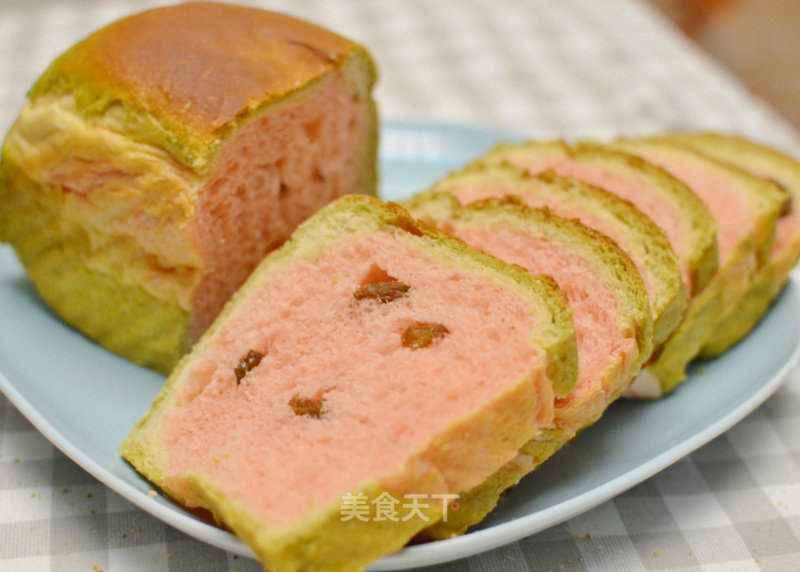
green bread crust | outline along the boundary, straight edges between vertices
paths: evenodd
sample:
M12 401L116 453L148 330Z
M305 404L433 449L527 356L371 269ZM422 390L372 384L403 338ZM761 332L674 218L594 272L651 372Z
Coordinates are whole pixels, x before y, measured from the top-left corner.
M780 280L780 273L770 269L762 268L753 277L747 291L734 310L726 314L714 330L701 349L698 358L709 359L719 357L749 334L760 321L769 308L772 302L783 289L775 289L777 284L785 285L788 273L783 275L784 279Z
M421 531L418 536L419 540L428 541L443 540L463 535L472 527L480 523L495 509L503 494L519 483L521 479L532 472L562 448L574 439L566 437L562 432L551 429L543 430L541 436L524 444L520 449L520 455L505 465L480 484L467 491L459 493L459 510L449 512L447 522L441 520Z
M309 23L266 11L213 3L193 3L148 11L114 22L73 46L50 65L29 92L30 104L23 109L5 141L0 169L0 240L11 243L38 291L61 318L114 353L165 374L169 373L198 335L191 301L208 268L190 234L204 177L213 173L224 146L242 127L268 114L290 108L340 72L356 90L371 123L362 154L354 163L361 169L359 185L347 192L377 195L378 112L370 93L376 79L375 65L365 48ZM142 180L142 187L101 186L91 189L91 197L42 180L44 166L56 173L72 160L85 162L90 178L94 164ZM36 113L55 102L68 102L76 111L63 133L50 129ZM146 229L125 227L139 215L164 229L156 244ZM148 163L114 147L120 140L146 148ZM79 132L73 122L81 120Z
M336 502L310 516L308 520L292 526L279 535L275 534L252 517L247 509L219 492L210 480L201 475L189 475L189 480L202 495L219 521L231 524L235 533L248 546L257 547L256 552L266 569L274 572L287 571L328 572L359 572L377 557L401 550L426 522L435 522L442 518L443 510L438 502L423 504L419 512L423 515L405 521L379 520L371 519L368 523L355 518L342 521L340 503ZM389 491L374 483L367 483L351 493L355 495L363 494L366 498L374 499L387 492L395 498L403 498L402 491Z
M501 199L485 199L462 207L452 194L424 192L402 203L414 216L429 224L451 229L466 226L513 229L567 245L579 250L586 259L596 261L596 267L609 283L614 284L625 325L636 339L639 354L626 372L621 362L610 363L601 376L601 385L606 398L606 406L618 398L626 388L629 380L638 373L644 360L652 351L652 317L645 287L631 259L608 237L590 229L578 222L557 217L546 209L531 209L513 197ZM520 455L476 487L460 493L459 510L449 514L447 522L442 521L424 530L420 537L427 539L443 539L462 534L470 527L478 523L495 508L503 492L537 467L602 415L602 411L583 419L579 427L555 427L546 430L520 448Z
M0 185L3 206L0 210L0 238L11 241L16 254L43 300L66 322L113 352L123 356L138 364L164 372L171 368L189 348L192 341L189 336L190 315L177 305L158 298L136 285L123 282L117 277L85 263L92 255L91 239L84 228L74 225L64 225L59 217L64 195L57 191L41 189L23 173L6 162L2 175L13 178L13 185ZM3 194L2 189L15 189Z
M120 447L121 455L150 481L181 503L185 500L166 484L162 474L168 456L159 433L160 423L180 399L183 384L196 356L200 356L213 343L219 327L235 316L238 308L256 288L299 261L317 261L327 246L337 240L380 231L387 232L423 251L439 262L500 283L516 292L547 319L536 324L530 343L548 355L547 368L553 383L563 393L574 387L577 371L577 357L571 310L565 296L551 280L533 276L521 269L473 249L461 241L415 221L399 206L366 196L350 195L334 201L302 224L282 247L268 255L227 305L190 353L183 357L146 414L135 426ZM412 518L406 522L342 521L340 501L315 509L297 523L277 528L261 522L239 502L224 495L208 475L196 472L184 476L219 521L234 531L270 570L360 570L374 559L401 548L422 529L442 516L442 508L432 503L425 513L427 519ZM493 438L503 441L521 435L520 405L515 405L516 395L508 391L486 410L476 413L473 422L490 422L497 430ZM442 450L432 460L447 461L452 449L469 448L472 437L459 425L438 436L431 446ZM429 475L413 464L399 468L400 475L426 480L415 482L416 490L425 490L426 483L437 484L436 473ZM374 482L354 483L353 494L402 493L383 488Z
M675 331L646 366L648 372L658 379L660 386L660 395L666 395L687 379L687 367L699 354L702 348L718 329L718 319L724 307L722 291L724 280L715 275L705 288L690 301L688 310L684 319ZM633 391L628 397L657 397L654 395L640 395Z
M782 290L792 269L800 257L800 225L796 225L789 238L780 249L773 249L768 259L753 277L747 291L734 311L724 318L714 334L703 347L700 356L706 358L717 357L746 336L761 319L773 301ZM796 209L800 204L800 162L776 150L735 135L704 132L676 132L663 136L667 139L697 150L699 152L778 184L782 190L788 194L788 209Z
M651 309L653 317L653 339L656 347L666 340L682 319L688 304L686 291L681 275L677 257L663 231L629 202L603 189L571 178L561 177L549 171L536 175L532 175L512 165L477 161L458 173L452 174L438 182L429 192L455 192L463 188L502 188L508 194L535 197L553 209L558 215L560 204L598 219L626 238L625 252L648 271L654 280L655 293L651 293Z
M718 268L717 225L704 203L684 184L661 169L634 155L605 147L593 142L585 141L570 145L563 141L540 141L530 140L523 143L500 143L478 161L499 164L508 163L525 168L525 161L546 157L567 159L581 165L601 168L609 173L638 180L654 194L677 210L685 222L686 243L687 247L682 257L682 263L686 265L689 275L689 295L700 292Z

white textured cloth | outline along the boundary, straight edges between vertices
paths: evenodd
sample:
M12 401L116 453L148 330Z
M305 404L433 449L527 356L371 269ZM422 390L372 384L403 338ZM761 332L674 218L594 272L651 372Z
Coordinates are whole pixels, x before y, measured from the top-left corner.
M679 128L701 128L735 131L800 156L800 140L789 126L652 11L632 0L333 0L283 1L258 4L309 19L369 46L379 66L378 103L383 118L455 122L505 130L530 138L604 137ZM644 483L588 512L525 539L475 557L429 568L442 571L657 570L797 570L800 552L800 372L794 371L774 396L734 428ZM257 562L210 547L165 525L110 491L53 447L0 394L0 571L252 571L261 569ZM4 0L0 10L0 130L7 130L24 101L26 90L55 56L91 31L131 11L133 3L111 0L60 2ZM163 3L139 0L137 10Z

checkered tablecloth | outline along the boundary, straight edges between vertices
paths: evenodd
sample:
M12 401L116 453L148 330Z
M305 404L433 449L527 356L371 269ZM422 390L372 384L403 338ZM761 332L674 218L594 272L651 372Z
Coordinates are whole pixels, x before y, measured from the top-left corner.
M381 70L377 95L383 118L447 121L504 129L527 137L602 137L682 127L733 130L800 156L800 141L792 129L651 10L633 0L275 0L259 4L321 23L370 47ZM800 371L794 371L774 396L735 427L651 479L592 510L535 535L479 556L431 568L438 571L683 570L800 570ZM0 394L0 571L259 571L256 562L210 547L165 525L113 493L54 448ZM0 129L7 130L21 105L27 88L55 55L94 29L132 10L131 4L117 0L80 1L4 0L0 7ZM139 1L135 9L161 4Z

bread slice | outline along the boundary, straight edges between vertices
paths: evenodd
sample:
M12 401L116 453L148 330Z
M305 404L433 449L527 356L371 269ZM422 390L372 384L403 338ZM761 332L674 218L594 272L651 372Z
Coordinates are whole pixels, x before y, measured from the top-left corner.
M701 353L701 357L713 357L721 354L744 337L759 321L787 281L789 272L796 264L800 255L800 163L786 154L747 139L729 134L705 132L677 132L662 136L776 184L786 193L785 202L776 226L775 240L768 258L756 272L745 294L734 312L730 313L719 325L715 334L705 345Z
M700 299L707 299L710 307L703 308L702 316L696 313L689 315L682 331L694 342L679 348L683 356L693 359L698 356L729 317L735 315L736 309L744 297L755 274L767 259L773 244L776 225L784 200L782 194L772 185L674 142L655 137L651 139L626 140L622 139L611 143L611 147L632 153L663 168L687 184L708 207L718 225L719 267L708 286L709 292ZM644 376L639 384L633 386L633 390L648 393L656 384ZM648 368L660 382L662 393L665 388L659 368ZM668 354L660 356L661 364L672 361L673 346ZM711 303L713 297L719 298Z
M0 239L11 243L40 293L61 317L111 350L139 364L168 372L266 253L280 245L298 224L326 202L345 193L375 193L377 120L371 92L375 77L374 64L365 48L324 29L281 14L224 4L188 3L152 10L117 21L82 40L53 62L31 89L28 101L5 140L0 169Z
M549 278L537 277L475 250L449 236L415 223L404 210L363 195L338 199L305 222L285 245L264 260L193 349L179 364L151 408L120 448L124 458L156 485L184 505L210 508L220 522L238 534L269 570L359 570L374 559L401 547L420 530L443 516L451 496L474 487L516 456L519 448L552 423L554 395L569 393L575 384L576 358L572 313L564 295ZM416 496L419 515L407 508Z
M482 157L479 161L495 164L512 164L532 174L550 171L562 176L571 177L599 187L628 201L654 221L665 233L678 257L684 281L691 297L701 291L718 267L717 226L707 207L687 186L657 167L631 154L612 150L588 143L582 143L571 146L562 141L539 141L531 140L521 144L501 143Z
M661 228L629 202L600 188L570 177L563 177L548 171L534 176L510 164L489 163L478 160L464 169L441 180L428 192L447 192L455 195L463 205L489 197L517 196L530 207L546 207L558 216L580 220L585 225L610 237L630 256L645 283L653 317L653 339L655 347L665 341L682 319L687 307L687 293L682 278L677 256Z
M478 486L461 493L459 512L450 514L447 522L443 521L425 531L426 537L443 538L462 533L470 526L477 523L494 508L503 491L512 486L601 416L609 404L623 392L652 349L652 318L645 286L631 259L608 237L590 229L579 222L558 217L546 209L532 209L514 197L484 199L462 207L452 193L426 193L404 202L412 214L464 240L471 245L536 273L550 275L566 293L572 308L578 344L578 380L575 390L567 396L556 400L553 429L525 443L515 459Z
M629 201L663 229L678 257L682 275L690 296L689 305L683 320L651 358L646 367L625 393L628 398L656 398L672 390L685 379L688 365L697 355L713 330L716 315L722 310L718 285L707 286L718 267L717 225L705 204L684 184L662 169L634 155L602 147L588 142L572 146L560 141L529 141L523 144L504 143L487 153L483 160L493 163L509 163L520 167L531 173L539 173L548 170L598 186Z
M687 184L698 197L707 205L719 228L718 238L720 265L715 277L722 281L723 311L718 318L718 323L734 310L746 291L755 272L767 260L773 244L776 224L784 202L784 196L772 185L694 151L678 143L657 137L648 139L628 140L622 139L612 142L611 146L637 155L663 168Z

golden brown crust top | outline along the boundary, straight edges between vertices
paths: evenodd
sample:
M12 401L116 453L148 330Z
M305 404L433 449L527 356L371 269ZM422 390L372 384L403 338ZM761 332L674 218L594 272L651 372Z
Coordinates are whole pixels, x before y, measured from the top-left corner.
M345 57L360 46L327 30L286 15L252 8L206 2L184 4L151 10L116 21L79 42L54 62L31 90L32 99L48 93L73 93L83 110L101 112L113 104L122 103L127 109L152 116L162 129L213 141L227 126L263 103L302 87L322 74L340 66Z

